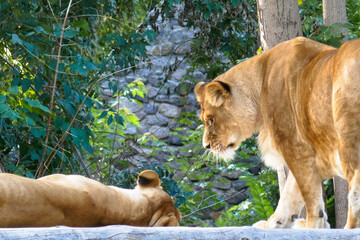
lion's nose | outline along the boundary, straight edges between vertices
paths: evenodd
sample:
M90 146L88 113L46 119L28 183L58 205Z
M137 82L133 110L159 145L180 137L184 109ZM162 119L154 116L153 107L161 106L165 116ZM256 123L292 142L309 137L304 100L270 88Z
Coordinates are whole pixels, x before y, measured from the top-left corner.
M206 149L210 149L210 143L205 143L204 146Z

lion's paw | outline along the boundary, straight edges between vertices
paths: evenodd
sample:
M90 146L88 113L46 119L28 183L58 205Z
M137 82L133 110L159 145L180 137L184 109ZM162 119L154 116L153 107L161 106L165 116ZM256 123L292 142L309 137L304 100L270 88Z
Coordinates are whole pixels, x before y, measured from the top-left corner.
M292 227L294 229L314 228L325 228L329 229L330 228L330 224L324 219L320 219L312 226L307 226L306 221L305 219L296 219Z
M267 225L267 221L263 220L262 220L260 221L259 221L253 224L252 227L265 229L268 228Z
M286 225L283 225L281 221L277 221L273 218L270 218L270 219L266 221L262 220L255 223L251 226L258 228L269 229L273 229L286 228Z
M293 226L291 227L294 229L301 229L306 228L306 220L304 219L296 219L294 222Z

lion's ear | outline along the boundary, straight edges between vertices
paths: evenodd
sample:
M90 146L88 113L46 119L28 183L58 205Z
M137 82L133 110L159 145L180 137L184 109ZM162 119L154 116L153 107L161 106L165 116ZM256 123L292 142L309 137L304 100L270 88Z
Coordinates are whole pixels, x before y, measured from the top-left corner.
M155 171L149 170L145 170L139 174L137 181L137 185L141 187L159 187L160 185L160 180L159 176Z
M196 98L199 103L201 103L201 101L202 95L204 91L204 86L205 88L206 84L205 82L200 82L196 84L194 91L196 95Z
M207 85L205 89L205 93L210 104L216 107L218 107L222 105L229 96L230 94L230 86L226 83L219 81L213 81Z

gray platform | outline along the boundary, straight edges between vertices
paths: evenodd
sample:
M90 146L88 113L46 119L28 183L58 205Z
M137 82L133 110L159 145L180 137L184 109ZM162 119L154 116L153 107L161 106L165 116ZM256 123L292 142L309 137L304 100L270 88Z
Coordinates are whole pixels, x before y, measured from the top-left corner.
M277 229L273 230L266 230L249 227L234 227L212 228L168 227L152 228L125 226L112 226L92 228L74 228L62 227L40 228L0 228L0 239L24 239L28 240L39 239L55 240L70 239L124 239L135 240L139 239L150 240L168 240L172 239L181 240L193 239L220 240L230 239L239 240L271 240L284 239L293 240L300 239L319 240L317 239L331 240L360 239L360 229L345 230L341 229L336 229L326 230L322 229L310 230L295 230L289 229L281 230Z

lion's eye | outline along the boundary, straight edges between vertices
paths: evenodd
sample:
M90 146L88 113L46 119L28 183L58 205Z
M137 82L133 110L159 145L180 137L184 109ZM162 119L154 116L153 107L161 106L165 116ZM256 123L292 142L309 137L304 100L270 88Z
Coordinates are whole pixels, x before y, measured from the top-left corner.
M214 121L214 118L213 117L209 117L208 120L210 123L210 125L213 125Z

